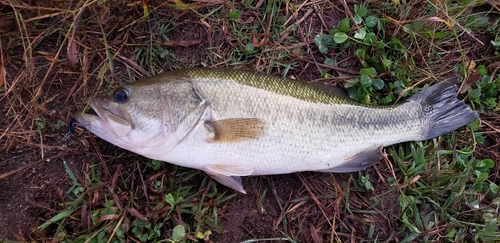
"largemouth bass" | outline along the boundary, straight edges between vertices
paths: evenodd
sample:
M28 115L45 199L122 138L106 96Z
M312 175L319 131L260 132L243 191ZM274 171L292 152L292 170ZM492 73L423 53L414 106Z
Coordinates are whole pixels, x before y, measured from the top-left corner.
M382 147L408 141L420 141L434 138L454 130L478 118L478 114L456 98L458 77L447 79L415 94L406 101L390 106L374 106L357 103L330 86L298 81L240 70L212 69L201 68L172 71L131 83L97 95L88 103L97 115L85 113L81 110L75 113L77 123L108 142L146 157L204 171L218 182L244 193L240 176L293 173L303 171L338 172L351 172L365 169L380 161Z

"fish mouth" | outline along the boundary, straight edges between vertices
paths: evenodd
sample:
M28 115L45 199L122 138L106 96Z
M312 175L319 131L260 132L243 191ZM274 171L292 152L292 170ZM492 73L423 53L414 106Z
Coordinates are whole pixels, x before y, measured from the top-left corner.
M110 131L118 137L126 136L130 131L132 127L130 122L125 119L116 111L112 111L111 109L107 109L99 105L98 104L98 100L93 100L87 104L89 105L83 107L74 114L74 117L78 125L84 127L90 131L101 137L103 137L98 134L104 134L109 133L106 131Z
M74 113L74 117L76 120L78 125L81 126L85 127L88 129L91 124L96 122L103 121L103 120L99 111L92 102L90 102L85 106L80 109L76 112Z

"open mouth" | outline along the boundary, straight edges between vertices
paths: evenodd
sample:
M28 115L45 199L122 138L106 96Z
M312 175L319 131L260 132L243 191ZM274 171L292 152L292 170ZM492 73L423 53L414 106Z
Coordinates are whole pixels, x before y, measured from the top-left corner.
M132 127L131 123L124 118L119 109L114 110L112 109L107 109L99 105L100 101L94 99L86 106L81 109L74 114L75 119L78 125L86 128L94 133L105 134L109 134L109 131L117 137L122 137L126 135L131 131Z
M91 105L87 105L85 108L85 110L83 112L86 114L90 115L99 116L99 115Z
M76 120L78 125L86 127L97 120L102 120L101 118L101 114L99 114L99 112L92 103L89 103L89 104L83 107L76 112L75 112L74 116Z

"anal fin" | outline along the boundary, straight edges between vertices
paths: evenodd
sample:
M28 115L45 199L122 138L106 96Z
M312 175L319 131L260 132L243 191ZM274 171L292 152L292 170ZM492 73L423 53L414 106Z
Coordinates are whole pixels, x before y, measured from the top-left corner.
M321 170L321 172L330 172L343 173L359 171L363 170L374 165L382 159L382 147L373 147L358 153L355 155L346 159L344 163L338 166L329 169Z

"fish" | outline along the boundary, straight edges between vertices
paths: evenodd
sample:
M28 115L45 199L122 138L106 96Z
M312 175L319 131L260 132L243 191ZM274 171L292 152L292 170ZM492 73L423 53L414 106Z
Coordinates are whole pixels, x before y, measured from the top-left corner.
M408 99L389 106L378 106L359 103L349 98L342 89L323 84L289 79L270 75L235 69L190 68L170 71L111 89L97 94L87 102L94 114L81 109L73 114L78 124L97 136L117 146L148 158L204 171L208 175L223 185L244 193L241 177L309 171L342 173L360 171L372 166L382 159L382 148L403 142L428 140L453 131L477 119L479 114L457 97L460 76L453 76L420 91Z

